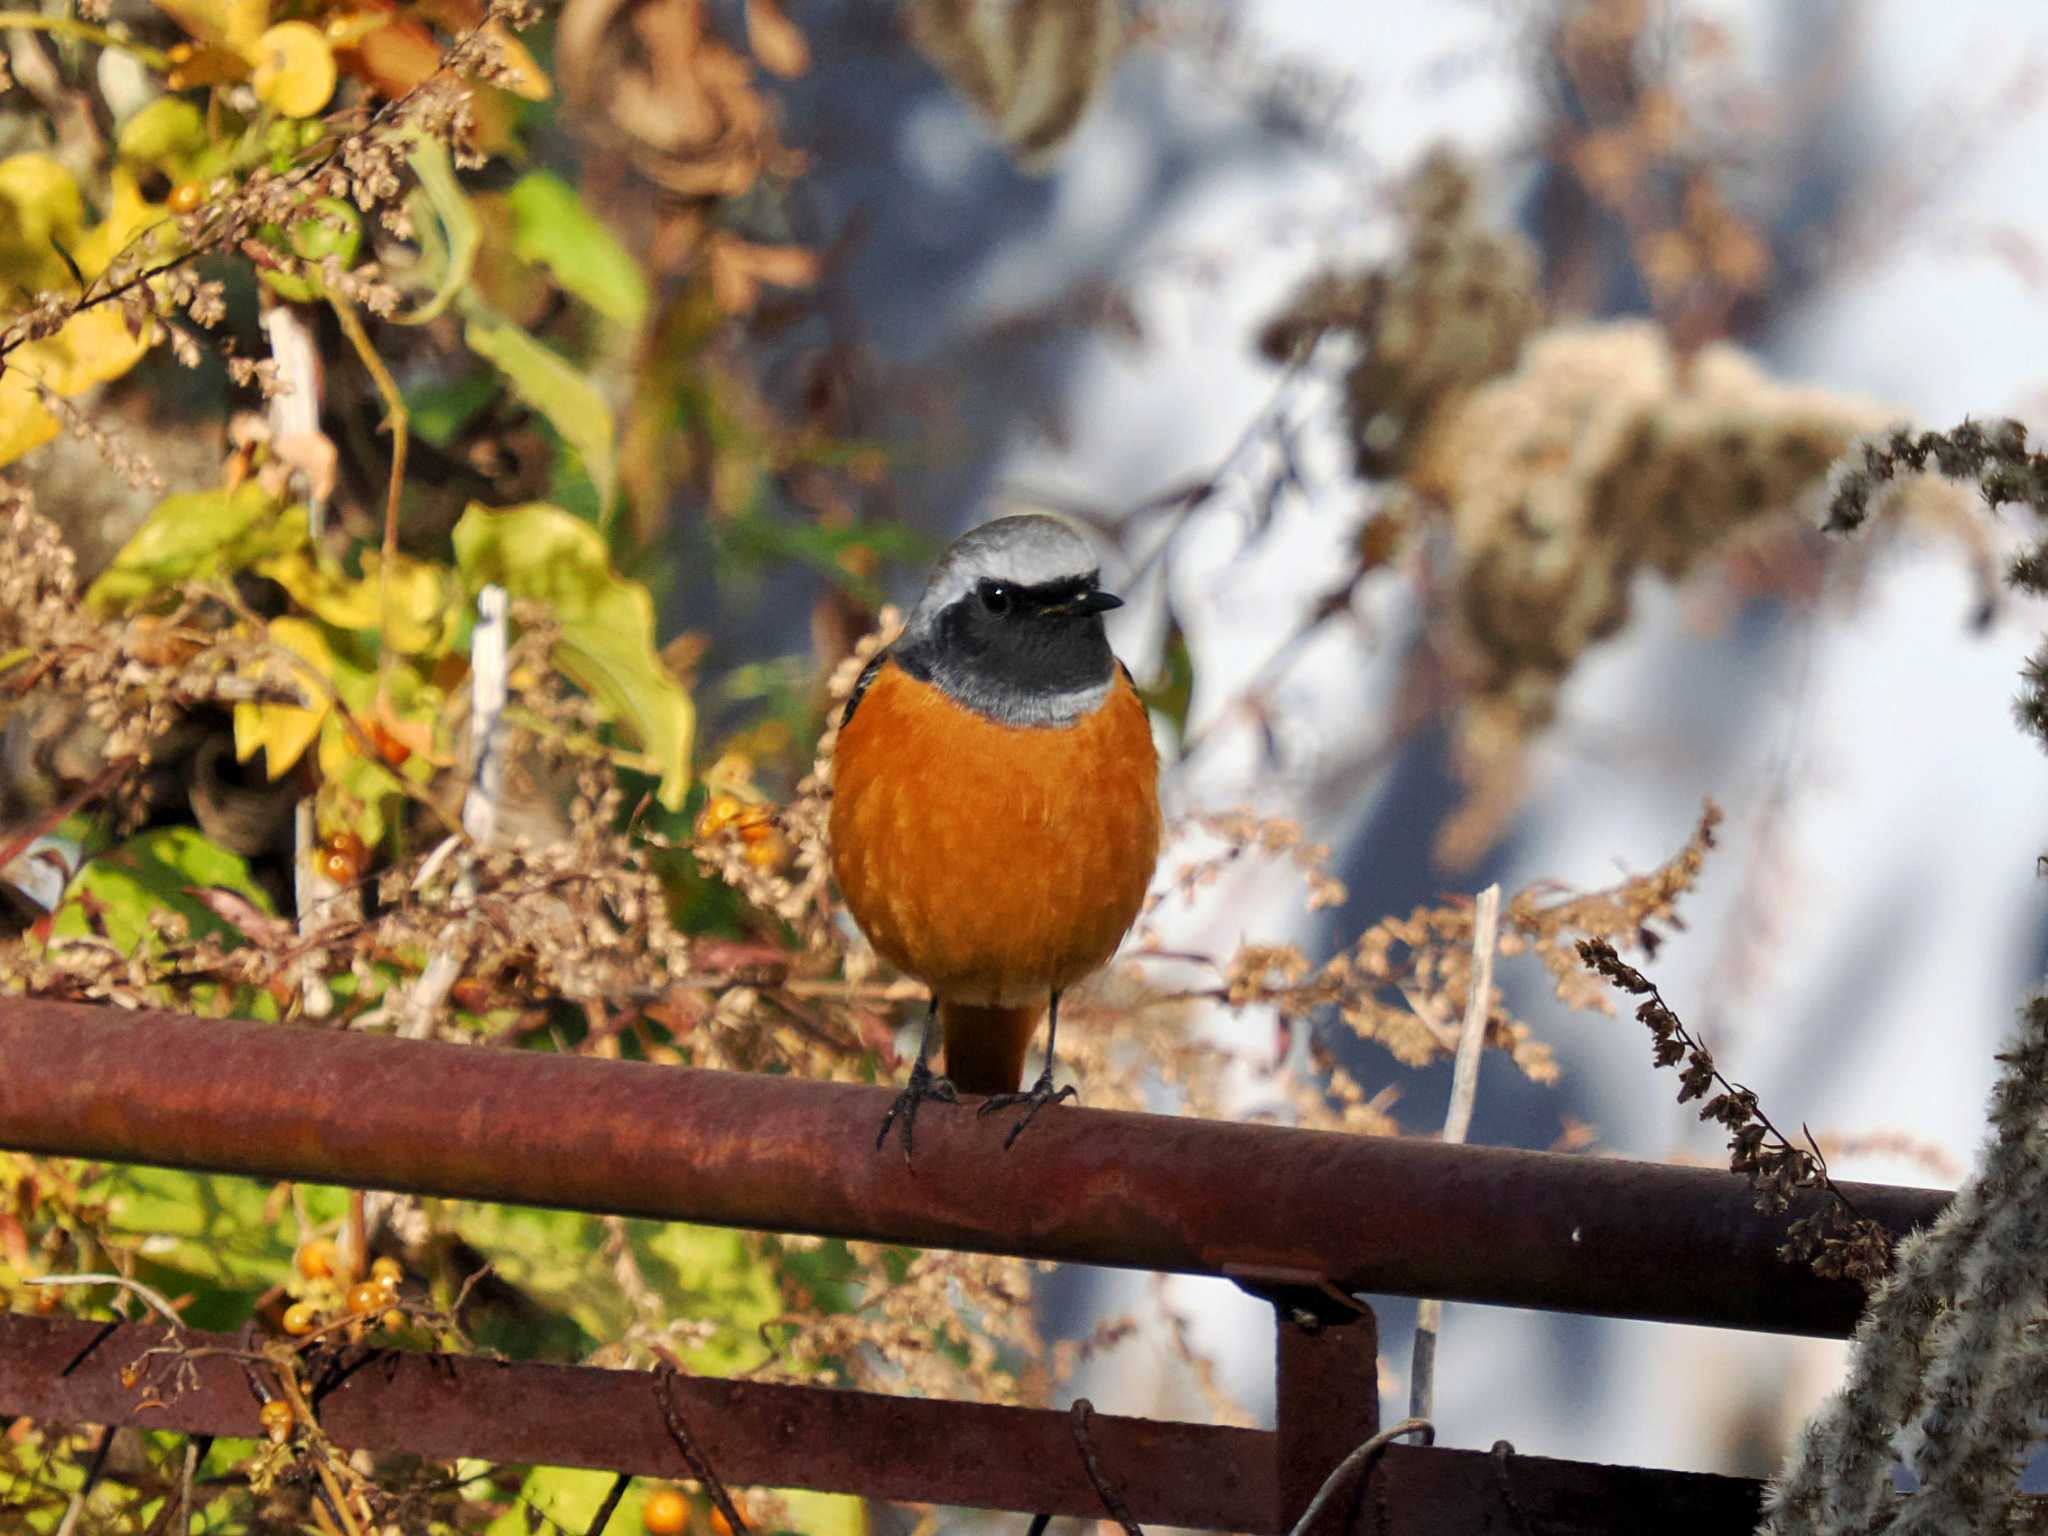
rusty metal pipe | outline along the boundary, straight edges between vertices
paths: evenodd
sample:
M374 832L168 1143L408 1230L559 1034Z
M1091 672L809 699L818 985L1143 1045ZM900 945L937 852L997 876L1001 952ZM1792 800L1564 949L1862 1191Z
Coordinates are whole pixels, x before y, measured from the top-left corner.
M911 1502L1084 1516L1103 1514L1065 1413L797 1386L686 1378L675 1381L676 1404L698 1448L722 1480L737 1485L812 1488ZM652 1376L643 1373L370 1349L343 1351L313 1375L320 1428L340 1446L445 1460L468 1456L501 1463L591 1467L676 1479L690 1474L661 1417ZM1760 1487L1750 1480L1465 1451L1392 1446L1378 1466L1366 1495L1381 1536L1434 1536L1445 1531L1687 1536L1749 1530L1757 1519ZM118 1325L0 1314L0 1411L61 1424L124 1424L213 1436L259 1437L258 1402L230 1336L187 1333L188 1370L161 1353L169 1330L156 1323ZM1266 1431L1094 1415L1088 1437L1107 1476L1141 1524L1278 1533L1275 1465L1280 1439ZM141 1360L133 1387L121 1385L121 1370Z
M459 1197L1162 1271L1331 1283L1344 1289L1818 1335L1846 1335L1860 1310L1860 1291L1777 1259L1782 1223L1756 1213L1745 1182L1722 1171L1115 1112L1059 1109L1005 1154L999 1128L964 1107L929 1105L920 1119L916 1165L873 1147L888 1090L17 999L0 1001L0 1147ZM1948 1197L1943 1191L1851 1184L1857 1209L1899 1233L1932 1218Z

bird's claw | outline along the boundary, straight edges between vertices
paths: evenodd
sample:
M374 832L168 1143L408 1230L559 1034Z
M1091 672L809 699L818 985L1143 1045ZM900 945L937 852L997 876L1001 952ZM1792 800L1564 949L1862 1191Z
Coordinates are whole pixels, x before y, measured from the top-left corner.
M1077 1090L1072 1084L1055 1089L1049 1063L1030 1091L1000 1094L989 1097L979 1108L978 1115L985 1116L1011 1107L1024 1106L1023 1112L1005 1137L1004 1150L1008 1151L1039 1112L1050 1105L1078 1096Z
M881 1150L886 1144L892 1127L901 1115L906 1164L911 1160L915 1118L919 1105L928 1099L951 1104L958 1104L957 1090L948 1078L933 1075L926 1064L920 1060L914 1067L907 1084L885 1115L876 1139L876 1149Z

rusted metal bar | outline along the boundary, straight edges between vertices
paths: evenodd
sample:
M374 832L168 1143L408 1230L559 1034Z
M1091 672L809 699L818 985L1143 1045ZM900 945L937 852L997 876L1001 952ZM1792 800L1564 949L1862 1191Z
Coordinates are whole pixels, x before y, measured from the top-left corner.
M1285 1270L1325 1277L1338 1288L1799 1333L1845 1335L1860 1311L1860 1291L1778 1260L1782 1223L1757 1214L1744 1181L1720 1171L1113 1112L1060 1109L1008 1152L969 1107L933 1106L921 1117L916 1164L872 1150L888 1090L14 999L0 1004L0 1147L385 1189L1174 1272L1217 1274ZM1848 1184L1857 1209L1898 1233L1934 1217L1948 1196L1939 1191Z
M677 1403L706 1459L729 1484L824 1489L892 1500L1090 1517L1102 1514L1066 1413L882 1396L845 1390L686 1378L674 1382ZM474 1457L501 1463L592 1467L676 1479L690 1471L665 1425L652 1374L365 1349L338 1355L314 1404L323 1431L343 1447L443 1459ZM1759 1488L1744 1480L1393 1445L1378 1464L1351 1529L1383 1536L1500 1532L1502 1536L1636 1536L1647 1528L1668 1536L1746 1531L1754 1525ZM120 1373L167 1339L161 1323L112 1324L0 1314L0 1413L70 1424L132 1424L196 1434L258 1438L258 1404L232 1336L187 1333L184 1380L168 1354L146 1360L129 1388ZM1278 1534L1274 1433L1096 1415L1088 1423L1090 1443L1135 1519L1146 1524Z
M1276 1530L1292 1531L1332 1471L1380 1428L1377 1318L1369 1311L1313 1289L1272 1292L1276 1330ZM1357 1494L1347 1489L1327 1506L1307 1536L1340 1536L1351 1526L1347 1516L1357 1503Z
M1658 1536L1742 1536L1754 1530L1761 1516L1762 1484L1748 1479L1566 1461L1517 1455L1504 1442L1492 1452L1390 1445L1377 1463L1351 1530L1365 1536L1597 1536L1601 1533L1654 1532Z
M876 1498L1093 1517L1102 1513L1065 1413L807 1387L685 1377L672 1381L676 1404L707 1462L727 1484L819 1489ZM445 1459L476 1457L501 1463L591 1467L675 1479L692 1472L668 1429L652 1373L368 1349L342 1353L314 1407L323 1431L344 1447ZM226 1436L259 1437L258 1406L232 1336L188 1335L196 1377L179 1390L171 1357L156 1356L132 1389L121 1386L120 1371L167 1338L161 1324L111 1325L0 1314L0 1411L66 1423L126 1423ZM1137 1518L1150 1524L1248 1530L1266 1530L1273 1510L1270 1436L1261 1432L1097 1414L1090 1420L1091 1437Z

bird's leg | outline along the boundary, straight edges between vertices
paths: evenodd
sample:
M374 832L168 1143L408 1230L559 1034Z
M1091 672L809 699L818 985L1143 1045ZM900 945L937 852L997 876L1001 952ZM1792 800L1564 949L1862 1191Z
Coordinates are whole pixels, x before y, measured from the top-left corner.
M1050 995L1047 1050L1044 1068L1031 1089L1025 1092L994 1095L985 1101L977 1113L984 1116L1005 1108L1024 1106L1023 1111L1005 1138L1004 1149L1008 1151L1039 1111L1050 1105L1077 1096L1077 1089L1071 1084L1055 1090L1053 1077L1059 993L1056 989Z
M885 1116L875 1141L878 1150L885 1146L892 1126L901 1115L906 1164L911 1160L915 1117L919 1106L926 1098L957 1104L957 1093L949 1078L933 1075L929 1066L929 1058L934 1042L940 999L933 993L921 1037L919 1052L908 1082Z

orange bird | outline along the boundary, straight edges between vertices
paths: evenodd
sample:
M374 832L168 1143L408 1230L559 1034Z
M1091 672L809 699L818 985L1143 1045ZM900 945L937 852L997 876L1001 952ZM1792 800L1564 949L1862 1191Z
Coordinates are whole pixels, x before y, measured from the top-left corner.
M930 988L932 997L911 1079L880 1126L878 1149L900 1116L907 1160L919 1105L928 1098L956 1104L958 1090L989 1095L981 1114L1022 1105L1006 1149L1042 1109L1075 1093L1054 1087L1053 1057L1060 993L1107 962L1138 914L1156 863L1160 840L1157 758L1147 711L1106 640L1101 615L1122 601L1100 588L1095 559L1078 534L1051 517L1014 515L964 534L943 556L896 642L867 665L846 706L837 747L829 831L833 871L852 914L880 955ZM1045 1068L1029 1092L1017 1092L1041 1008L1049 1014ZM936 1025L943 1026L946 1077L930 1070Z

